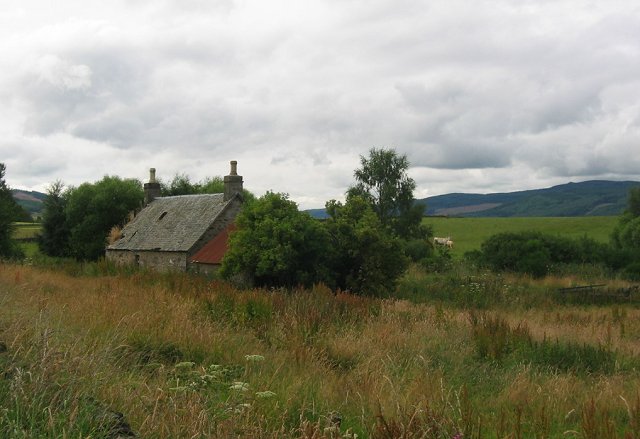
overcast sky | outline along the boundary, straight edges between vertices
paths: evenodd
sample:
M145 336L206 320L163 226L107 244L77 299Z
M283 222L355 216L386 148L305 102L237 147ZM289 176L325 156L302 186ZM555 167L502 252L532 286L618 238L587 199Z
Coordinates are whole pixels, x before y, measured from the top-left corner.
M110 174L147 180L149 167L156 167L158 176L168 181L177 173L186 173L194 180L228 173L230 160L236 160L246 188L261 196L266 190L286 192L303 208L322 207L327 199L342 198L362 155L373 147L392 147L409 158L418 198L452 192L504 192L593 179L640 180L640 3L633 0L420 0L108 0L0 1L0 161L7 165L6 180L12 187L42 191L57 178L72 186Z

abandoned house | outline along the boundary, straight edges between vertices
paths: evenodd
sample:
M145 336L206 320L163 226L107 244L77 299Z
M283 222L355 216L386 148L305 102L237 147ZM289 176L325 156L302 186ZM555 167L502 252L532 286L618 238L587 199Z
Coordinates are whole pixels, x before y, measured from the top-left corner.
M160 271L195 271L207 273L214 271L219 267L227 247L229 234L234 228L234 222L243 202L243 181L242 176L237 175L237 161L231 161L231 173L224 177L224 193L160 197L160 184L156 181L154 168L151 169L149 182L144 184L144 207L122 230L121 237L106 248L106 258L121 264L131 264Z

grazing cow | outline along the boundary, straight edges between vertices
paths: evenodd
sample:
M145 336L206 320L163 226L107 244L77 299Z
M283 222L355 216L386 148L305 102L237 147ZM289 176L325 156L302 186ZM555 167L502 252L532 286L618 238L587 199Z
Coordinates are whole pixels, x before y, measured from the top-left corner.
M438 245L447 245L447 242L451 240L451 238L449 237L434 237L434 243Z

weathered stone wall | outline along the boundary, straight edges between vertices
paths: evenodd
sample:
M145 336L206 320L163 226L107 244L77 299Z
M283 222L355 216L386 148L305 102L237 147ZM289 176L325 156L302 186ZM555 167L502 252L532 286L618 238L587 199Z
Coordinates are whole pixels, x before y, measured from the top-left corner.
M107 250L106 255L107 259L121 265L135 265L143 268L147 268L159 271L186 271L187 265L187 252L181 252L140 251L118 250Z
M232 223L233 223L242 206L242 202L237 196L229 204L213 224L194 245L188 252L143 251L117 250L107 249L106 255L107 259L123 265L126 264L135 265L159 271L187 271L188 258L192 256L204 246L208 242ZM193 271L206 271L207 274L217 271L217 266L211 267L193 267Z
M206 276L211 276L217 273L220 269L221 265L219 264L192 263L190 263L188 267L188 271L194 273L200 274Z

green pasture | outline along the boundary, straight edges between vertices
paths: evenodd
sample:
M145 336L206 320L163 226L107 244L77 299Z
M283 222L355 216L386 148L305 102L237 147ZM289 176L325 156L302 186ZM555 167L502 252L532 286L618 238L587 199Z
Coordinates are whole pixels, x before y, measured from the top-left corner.
M38 223L19 222L14 224L15 227L14 238L20 240L34 238L38 235L41 230L42 226Z
M487 238L495 234L505 232L516 232L534 230L550 234L574 238L586 236L600 242L607 242L618 220L617 216L604 216L600 217L559 217L473 218L438 217L428 217L423 220L424 224L432 226L435 237L451 237L454 243L452 254L457 257L462 256L465 252L478 249Z

